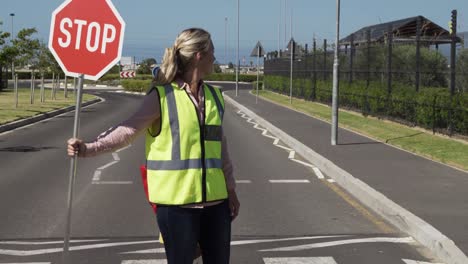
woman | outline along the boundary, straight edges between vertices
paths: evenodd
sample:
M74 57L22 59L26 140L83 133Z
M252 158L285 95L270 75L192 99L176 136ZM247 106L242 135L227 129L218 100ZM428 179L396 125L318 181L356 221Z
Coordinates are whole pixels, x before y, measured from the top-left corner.
M231 231L231 222L238 214L240 205L236 193L232 167L227 148L227 142L222 130L222 122L224 111L224 102L220 90L204 83L202 78L213 71L214 49L210 34L203 29L191 28L181 32L171 48L166 49L161 67L154 79L152 87L145 97L142 106L131 118L102 134L93 143L85 143L79 139L69 139L68 144L68 156L88 157L115 150L129 144L143 131L146 135L146 149L149 201L158 205L157 220L164 242L168 264L179 264L192 263L198 243L202 252L202 257L205 264L218 264L229 263Z

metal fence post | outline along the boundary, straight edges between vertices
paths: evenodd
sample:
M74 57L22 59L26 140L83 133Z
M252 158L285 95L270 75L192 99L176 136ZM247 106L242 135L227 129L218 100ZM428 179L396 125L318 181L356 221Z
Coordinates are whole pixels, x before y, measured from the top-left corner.
M351 37L350 42L351 42L350 46L349 63L349 77L348 81L350 85L351 84L353 80L353 60L355 51L354 42L354 34L351 34Z
M316 100L317 78L316 60L316 40L314 37L313 42L313 50L312 61L313 79L312 96L312 100Z
M420 51L420 47L421 27L421 18L419 15L417 19L416 34L416 63L415 82L415 86L416 92L419 92L420 84L420 64L421 60Z
M326 64L327 56L327 41L328 40L324 39L323 47L324 51L324 53L323 60L324 58L323 65L323 80L327 80L327 74L326 76L327 70L326 66L327 62Z
M388 95L390 95L392 91L392 55L393 29L391 23L388 27L387 34L387 60L387 89Z

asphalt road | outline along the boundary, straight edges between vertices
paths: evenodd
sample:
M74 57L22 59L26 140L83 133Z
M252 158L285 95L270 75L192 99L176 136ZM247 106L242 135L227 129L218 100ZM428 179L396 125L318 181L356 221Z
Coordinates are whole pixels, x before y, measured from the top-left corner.
M367 210L327 178L319 179L316 172L283 144L237 111L228 104L225 116L224 130L228 139L230 152L235 168L238 194L241 204L241 213L233 224L232 263L283 263L364 264L431 263L421 253L422 249L410 238L398 232ZM66 140L71 136L73 127L73 112L31 126L0 135L0 263L61 263L61 256L67 208L66 202L70 161L65 154ZM154 216L145 199L141 184L138 167L144 162L144 140L141 136L127 148L115 153L106 154L93 158L79 160L74 196L70 263L165 263L162 245L157 242L158 230ZM136 111L142 96L97 91L105 101L82 109L80 137L89 141L110 127L119 123Z

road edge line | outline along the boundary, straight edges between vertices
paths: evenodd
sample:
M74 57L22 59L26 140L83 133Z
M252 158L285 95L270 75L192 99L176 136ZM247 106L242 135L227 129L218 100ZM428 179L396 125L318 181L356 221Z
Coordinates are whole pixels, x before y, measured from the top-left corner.
M230 97L224 93L224 97L227 102L239 109L254 119L261 125L294 149L303 157L314 164L321 170L357 199L401 231L410 235L417 241L427 248L438 258L448 264L459 264L468 263L468 257L456 246L454 242L431 225L409 211L405 209L391 200L362 181L356 178L346 171L342 169L329 160L314 151L299 141L273 125Z

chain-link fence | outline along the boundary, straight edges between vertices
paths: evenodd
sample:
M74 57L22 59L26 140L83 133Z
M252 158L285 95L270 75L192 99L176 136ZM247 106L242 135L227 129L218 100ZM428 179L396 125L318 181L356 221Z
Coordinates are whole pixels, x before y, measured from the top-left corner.
M459 49L457 58L455 71L451 72L450 60L439 51L439 47L423 40L407 41L392 38L390 33L382 42L370 42L370 33L365 42L341 47L339 57L340 65L339 69L340 85L339 100L340 106L359 111L366 115L371 115L394 120L410 125L416 125L450 135L454 133L468 135L468 49ZM295 44L287 46L293 50L293 96L300 98L331 104L334 49L334 45L328 45L326 40L319 44L314 40L311 48ZM289 95L291 59L289 51L268 53L265 60L264 69L265 88ZM455 79L452 87L452 78Z

